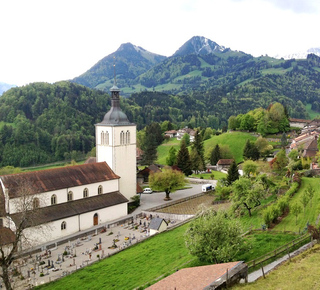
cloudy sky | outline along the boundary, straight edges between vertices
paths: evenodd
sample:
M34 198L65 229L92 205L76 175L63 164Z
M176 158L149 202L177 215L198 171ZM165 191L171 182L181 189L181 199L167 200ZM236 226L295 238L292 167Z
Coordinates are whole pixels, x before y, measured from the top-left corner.
M204 36L221 45L257 56L267 54L271 56L301 51L314 47L320 47L320 40L318 32L320 25L320 1L316 0L160 0L16 0L0 0L0 25L1 29L0 58L0 82L19 85L38 81L53 82L76 77L92 67L96 62L118 49L121 44L130 42L151 52L167 56L171 56L177 49L193 36Z

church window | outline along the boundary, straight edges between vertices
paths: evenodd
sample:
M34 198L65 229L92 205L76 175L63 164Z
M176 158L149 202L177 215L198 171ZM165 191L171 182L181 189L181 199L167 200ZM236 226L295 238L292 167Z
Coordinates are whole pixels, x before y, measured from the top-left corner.
M67 201L72 201L73 199L73 192L71 191L69 191L67 195Z
M103 193L103 187L100 185L98 188L98 193L99 195Z
M54 193L51 197L51 205L53 205L57 203L57 197Z
M66 223L64 220L61 224L61 230L65 230L66 228Z
M104 135L105 135L103 130L101 133L101 144L104 145L105 138Z
M88 190L86 187L83 191L83 198L87 198L88 196Z
M126 144L130 144L130 132L129 129L126 133Z
M108 130L105 134L105 144L108 145L109 145L109 134Z
M34 198L33 201L33 209L39 208L40 207L40 203L38 198Z
M120 133L120 145L123 145L124 143L124 133L122 130Z

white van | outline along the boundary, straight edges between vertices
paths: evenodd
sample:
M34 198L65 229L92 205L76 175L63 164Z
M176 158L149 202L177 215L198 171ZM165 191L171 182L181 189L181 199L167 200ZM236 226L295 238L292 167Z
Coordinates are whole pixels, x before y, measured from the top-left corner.
M205 184L203 185L202 186L202 192L206 192L214 190L214 186L211 184Z

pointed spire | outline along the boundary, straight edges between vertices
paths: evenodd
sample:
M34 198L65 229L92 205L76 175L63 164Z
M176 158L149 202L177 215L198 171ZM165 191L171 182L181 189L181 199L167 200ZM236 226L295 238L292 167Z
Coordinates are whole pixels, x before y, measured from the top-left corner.
M113 92L120 92L120 90L117 86L116 79L116 69L115 60L115 56L112 58L114 58L114 62L113 66L114 68L114 82L113 86L110 90L112 93L112 98L114 97L113 94L114 95ZM117 97L118 99L119 95L120 94L116 94L115 97Z

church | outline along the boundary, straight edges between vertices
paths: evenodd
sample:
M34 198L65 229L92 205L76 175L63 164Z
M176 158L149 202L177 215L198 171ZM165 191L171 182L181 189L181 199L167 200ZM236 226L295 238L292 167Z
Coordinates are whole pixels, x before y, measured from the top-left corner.
M67 236L86 229L123 217L127 215L127 204L131 197L136 194L136 124L130 123L125 113L121 111L119 95L120 91L115 82L111 90L111 108L105 115L101 123L95 124L96 144L96 162L86 164L45 170L0 176L0 237L2 231L16 230L18 224L22 222L26 223L24 234L28 239L33 240L33 246Z

